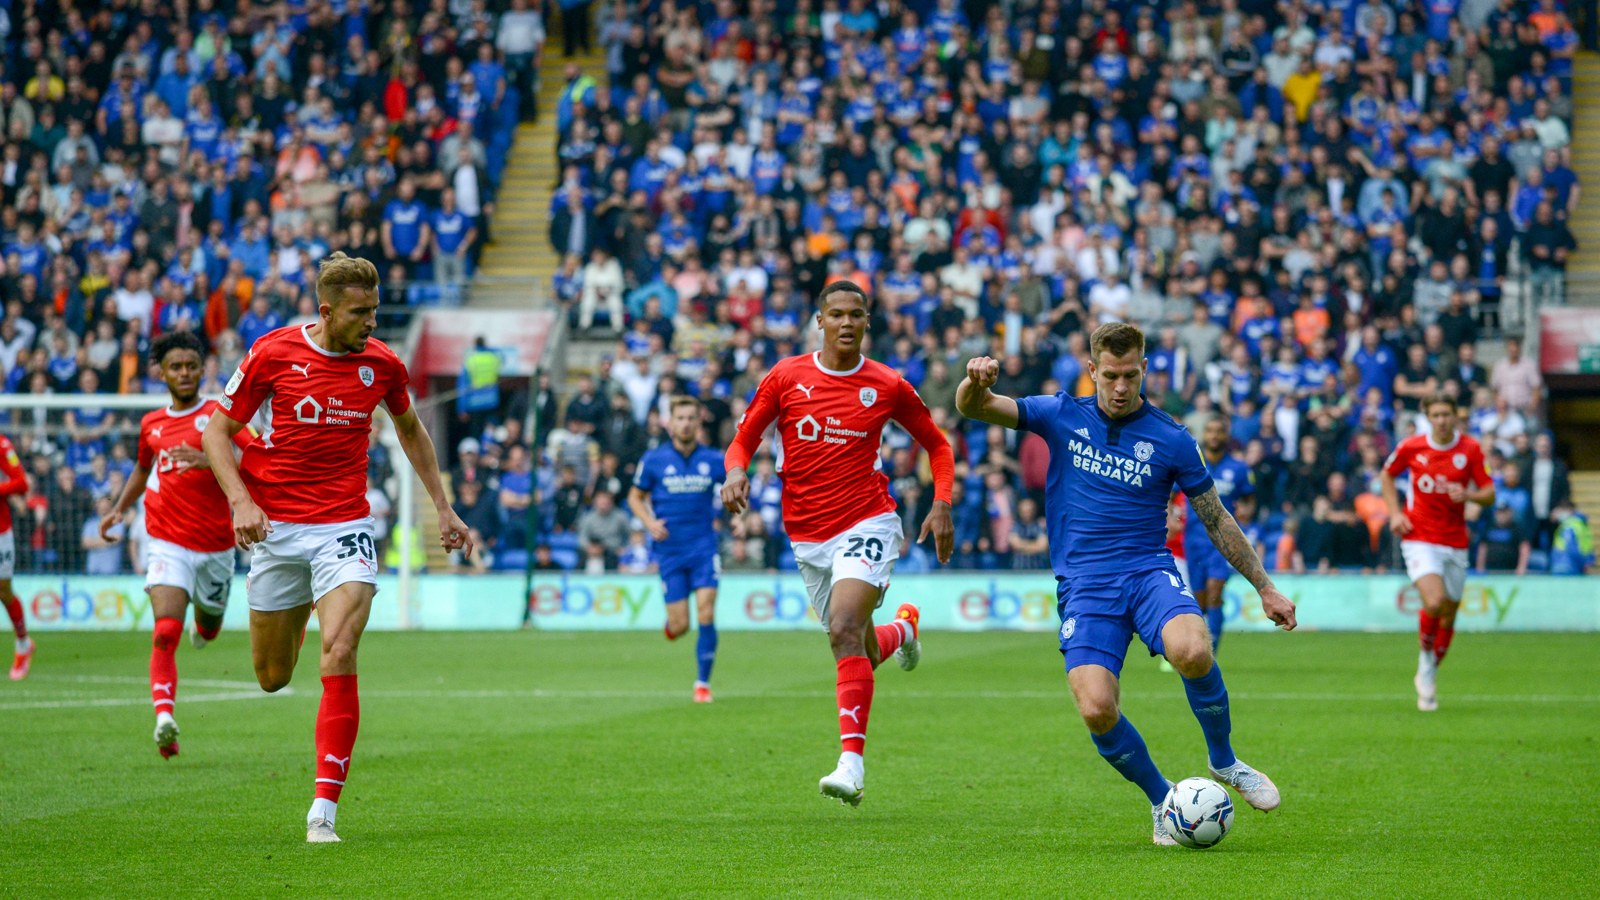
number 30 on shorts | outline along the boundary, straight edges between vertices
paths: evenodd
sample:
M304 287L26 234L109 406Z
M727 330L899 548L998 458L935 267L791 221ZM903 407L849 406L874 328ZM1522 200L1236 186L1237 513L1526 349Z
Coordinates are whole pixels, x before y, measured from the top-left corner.
M339 536L336 541L347 549L337 555L336 559L346 559L360 554L364 558L375 560L375 546L372 538L367 532L358 532Z
M863 538L859 536L850 536L849 541L849 546L841 556L846 557L860 557L864 556L870 561L875 563L882 561L884 545L881 540L875 537L871 538Z

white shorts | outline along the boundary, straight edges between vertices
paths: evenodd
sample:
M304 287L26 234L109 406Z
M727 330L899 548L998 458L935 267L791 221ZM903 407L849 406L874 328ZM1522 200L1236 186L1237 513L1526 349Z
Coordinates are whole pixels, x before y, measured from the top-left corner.
M829 603L834 580L848 578L862 580L880 588L887 588L903 542L902 521L896 513L886 513L859 522L828 540L817 542L793 542L792 546L798 569L807 588L812 607L825 628L828 624Z
M191 550L176 544L151 537L149 541L145 591L155 586L170 586L184 590L195 604L213 615L223 615L228 602L234 570L234 551L202 552Z
M1463 597L1468 559L1468 550L1419 541L1402 540L1401 551L1406 567L1407 576L1414 582L1427 575L1439 575L1443 580L1447 596L1450 600L1459 602Z
M0 532L0 580L10 580L14 577L15 565L15 535L13 530L8 529L4 532Z
M377 562L373 537L374 520L370 516L360 520L330 524L316 524L272 522L273 531L261 542L253 545L251 569L247 581L247 601L250 609L265 612L288 610L319 600L341 584L352 582L376 584Z

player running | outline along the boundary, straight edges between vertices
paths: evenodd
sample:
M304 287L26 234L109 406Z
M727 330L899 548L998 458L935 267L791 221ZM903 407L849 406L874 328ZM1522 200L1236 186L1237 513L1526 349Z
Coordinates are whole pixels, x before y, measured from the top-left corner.
M320 621L322 694L316 726L315 798L307 815L307 842L334 842L337 802L346 779L358 728L357 649L377 589L373 521L366 499L367 447L372 413L381 402L387 408L404 451L437 509L443 547L471 551L467 528L451 508L442 488L433 444L410 403L406 367L384 343L370 338L379 301L379 276L373 263L336 252L320 264L316 286L320 317L316 323L279 329L260 338L228 384L202 445L231 506L236 542L253 553L247 589L254 668L262 688L272 693L289 684L313 607ZM264 403L267 427L236 464L229 444Z
M667 616L666 639L675 640L689 630L688 597L694 594L699 630L696 654L698 669L692 697L697 704L713 702L709 682L718 644L714 615L720 570L717 537L713 528L716 506L714 491L723 472L722 453L700 443L701 403L692 396L676 396L669 403L669 441L647 452L640 460L627 502L652 537L664 588Z
M1155 844L1175 844L1160 826L1160 808L1172 784L1160 774L1140 734L1120 711L1118 678L1134 631L1153 654L1163 654L1183 677L1188 700L1206 739L1211 775L1235 788L1249 805L1264 811L1278 807L1281 795L1269 778L1236 758L1231 746L1229 700L1200 608L1180 577L1165 544L1167 504L1175 483L1183 490L1219 552L1258 589L1265 613L1287 631L1295 627L1294 604L1273 585L1258 557L1221 501L1195 439L1178 423L1146 401L1140 392L1145 370L1143 333L1131 324L1113 323L1099 327L1091 337L1088 371L1096 387L1095 397L1073 398L1064 393L1015 399L991 393L1001 365L988 357L972 359L957 395L957 408L967 417L1044 436L1051 450L1046 491L1047 523L1053 570L1057 576L1061 650L1077 706L1101 755L1124 777L1143 789L1152 807Z
M12 586L15 566L15 536L12 525L10 497L26 495L29 485L28 478L15 449L8 437L0 434L0 493L0 604L4 605L11 622L14 633L14 659L9 675L11 681L19 681L27 677L36 646L28 634L21 602L15 597Z
M154 739L161 757L168 759L179 754L175 703L178 681L175 657L188 604L195 605L190 641L197 650L216 638L222 624L234 572L234 541L228 501L209 470L209 461L199 447L203 432L217 410L217 401L200 399L199 390L203 372L204 345L193 332L167 332L152 343L149 358L157 365L173 399L169 407L146 414L141 420L136 465L113 509L99 522L100 539L110 541L110 532L144 493L146 526L150 536L146 588L155 622L149 672L156 723ZM242 450L256 435L243 429L233 439Z
M1195 592L1210 634L1213 655L1218 649L1224 625L1224 608L1223 591L1227 580L1234 570L1208 537L1194 505L1188 503L1188 519L1184 534L1184 552L1188 570L1185 581ZM1225 510L1232 516L1238 498L1254 493L1253 477L1249 465L1228 453L1227 446L1231 436L1227 416L1215 413L1204 425L1201 440L1204 463Z
M1465 505L1468 501L1487 507L1494 503L1495 491L1481 447L1475 439L1458 431L1456 402L1445 394L1434 394L1423 407L1432 431L1431 435L1416 434L1402 441L1393 451L1380 476L1383 495L1390 511L1390 528L1399 539L1408 577L1414 581L1424 604L1419 616L1419 663L1414 680L1419 711L1437 710L1436 673L1452 641L1455 618L1462 598L1468 560L1468 534L1465 522ZM1395 478L1409 469L1410 484L1404 508L1399 502Z
M871 614L882 603L904 536L879 455L882 429L892 418L928 452L936 497L920 531L919 543L932 534L940 562L947 562L954 547L950 505L954 471L953 453L912 386L890 368L863 356L861 346L868 330L869 301L862 289L850 282L834 282L821 291L817 319L823 338L821 351L780 361L761 382L728 450L722 500L729 513L737 515L746 508L751 487L745 471L770 423L777 422L779 469L783 477L783 520L815 613L828 630L837 665L837 693L842 750L836 770L819 781L822 794L858 807L864 788L863 750L874 687L874 669L889 654L908 672L920 661L917 606L902 603L893 622L874 628Z

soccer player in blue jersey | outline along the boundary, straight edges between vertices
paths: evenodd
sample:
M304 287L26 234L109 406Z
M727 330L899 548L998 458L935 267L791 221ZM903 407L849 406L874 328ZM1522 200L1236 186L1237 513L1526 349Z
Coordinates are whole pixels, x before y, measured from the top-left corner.
M713 525L723 469L723 453L700 443L701 405L693 396L677 396L669 402L669 441L647 452L640 460L629 496L629 506L651 535L663 582L667 613L666 637L674 641L689 630L688 596L694 594L699 627L696 655L698 670L692 696L697 704L713 701L709 683L718 643L714 614L720 568L717 538Z
M1167 502L1175 484L1185 492L1216 548L1259 591L1265 613L1286 631L1295 627L1294 604L1276 588L1220 498L1194 437L1140 394L1145 371L1144 336L1134 325L1110 322L1091 336L1088 370L1097 390L1094 397L1073 398L1064 393L1016 399L991 393L1000 370L999 362L986 357L972 359L957 395L957 407L967 418L1033 432L1045 438L1051 452L1046 487L1047 528L1052 566L1058 580L1061 649L1076 704L1102 757L1127 779L1143 789L1151 805L1155 844L1174 844L1161 827L1160 808L1172 785L1158 770L1142 738L1119 709L1119 674L1135 631L1153 655L1163 654L1183 677L1188 698L1207 742L1210 774L1235 788L1247 804L1264 811L1278 807L1281 795L1270 779L1236 758L1229 740L1231 728L1228 698L1199 605L1178 574L1165 543Z
M1190 503L1184 537L1184 548L1188 571L1187 582L1195 592L1210 634L1213 655L1217 651L1224 626L1223 589L1234 569L1211 541L1195 505ZM1227 452L1231 429L1228 418L1220 413L1206 420L1201 437L1204 463L1223 507L1231 517L1239 498L1255 493L1250 466Z

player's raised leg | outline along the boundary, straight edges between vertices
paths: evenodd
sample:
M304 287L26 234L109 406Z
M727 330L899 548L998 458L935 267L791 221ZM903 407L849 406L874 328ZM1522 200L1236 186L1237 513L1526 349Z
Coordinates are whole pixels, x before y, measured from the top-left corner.
M821 780L820 787L823 794L854 806L860 805L864 788L864 746L874 690L873 671L882 659L871 617L881 598L882 590L876 585L853 578L833 582L828 609L829 640L836 660L837 672L836 692L841 740L841 755L835 771Z
M339 840L334 832L337 804L348 775L358 730L360 713L356 670L358 645L369 617L376 586L361 582L345 582L331 591L317 603L321 642L320 668L323 691L316 726L316 770L314 799L307 816L308 828L307 840L313 842L333 842Z
M182 589L168 585L153 585L148 589L154 622L149 672L152 700L156 718L154 740L161 756L168 759L179 754L178 738L179 729L175 719L175 704L178 682L175 654L182 635L183 621L188 603L188 595Z
M26 677L30 668L35 646L28 634L22 606L19 600L14 596L10 578L0 579L0 604L4 605L11 622L14 634L14 660L10 670L10 680L19 681ZM11 537L9 532L2 537Z
M715 608L717 589L714 585L709 587L701 587L695 591L697 611L698 634L696 650L697 672L693 700L698 703L711 703L710 680L718 645L718 635L715 623Z
M1210 637L1205 622L1198 616L1187 613L1172 617L1161 629L1162 647L1165 655L1183 679L1188 700L1205 737L1208 753L1208 768L1213 776L1235 788L1246 802L1258 810L1268 811L1280 805L1281 799L1278 789L1269 777L1237 759L1231 746L1231 720L1227 690L1211 652Z
M1153 842L1159 845L1173 845L1177 843L1161 828L1159 810L1170 790L1171 782L1163 777L1153 760L1142 737L1129 720L1121 714L1119 701L1120 691L1117 675L1112 669L1097 663L1073 664L1074 654L1068 654L1068 677L1078 709L1100 754L1118 773L1141 789L1152 806ZM1111 656L1106 661L1120 668L1121 658Z

